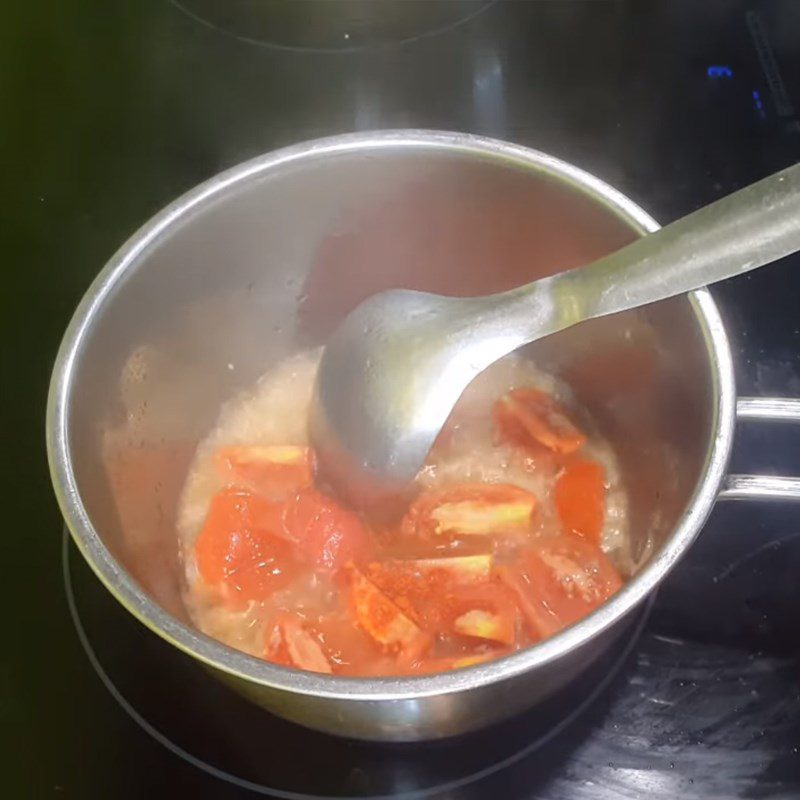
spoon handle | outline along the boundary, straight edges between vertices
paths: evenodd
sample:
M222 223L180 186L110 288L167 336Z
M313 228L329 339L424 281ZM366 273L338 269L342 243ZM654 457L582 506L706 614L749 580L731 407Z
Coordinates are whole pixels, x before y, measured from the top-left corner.
M587 266L555 276L551 289L561 318L557 327L565 327L583 319L614 313L690 291L757 268L800 250L800 164L796 164L696 211Z

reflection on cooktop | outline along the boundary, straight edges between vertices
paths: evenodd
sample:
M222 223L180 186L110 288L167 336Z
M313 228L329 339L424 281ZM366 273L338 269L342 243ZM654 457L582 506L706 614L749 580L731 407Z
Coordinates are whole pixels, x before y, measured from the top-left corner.
M446 3L432 3L427 0L354 0L294 0L290 3L243 0L169 0L171 4L200 24L244 43L282 50L306 52L351 52L389 45L401 45L444 33L468 22L499 0L452 0Z

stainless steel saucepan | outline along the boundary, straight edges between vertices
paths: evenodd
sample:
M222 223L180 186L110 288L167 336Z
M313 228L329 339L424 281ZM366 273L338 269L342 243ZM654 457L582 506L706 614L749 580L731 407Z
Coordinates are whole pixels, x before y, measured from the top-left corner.
M187 193L141 228L108 263L84 297L65 335L54 369L47 414L47 442L53 482L65 518L78 548L113 595L144 624L268 710L305 725L340 735L379 740L411 740L448 736L481 727L532 705L564 686L626 631L634 610L659 584L697 536L716 499L798 499L800 478L726 475L736 417L800 421L800 401L736 397L728 340L714 302L705 290L580 325L531 346L530 355L541 367L564 377L617 451L627 489L634 550L644 564L620 593L592 615L547 641L499 661L425 678L350 679L283 669L229 648L193 629L184 606L175 524L177 500L195 446L213 426L222 402L250 386L275 360L321 343L350 309L373 292L398 286L455 295L489 295L593 260L658 227L644 211L607 184L568 164L527 148L462 134L408 130L342 136L287 148L237 166Z

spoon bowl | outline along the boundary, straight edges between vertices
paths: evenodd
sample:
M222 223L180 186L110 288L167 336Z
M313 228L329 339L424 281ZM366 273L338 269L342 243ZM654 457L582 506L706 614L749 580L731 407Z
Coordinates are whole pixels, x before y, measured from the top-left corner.
M516 289L483 297L456 298L408 290L392 290L369 297L344 320L325 348L316 381L309 422L311 438L325 479L352 504L365 506L404 492L422 466L433 444L464 389L482 370L517 348L588 319L616 313L687 292L768 264L800 249L800 165L795 165L699 210L587 266L546 277Z

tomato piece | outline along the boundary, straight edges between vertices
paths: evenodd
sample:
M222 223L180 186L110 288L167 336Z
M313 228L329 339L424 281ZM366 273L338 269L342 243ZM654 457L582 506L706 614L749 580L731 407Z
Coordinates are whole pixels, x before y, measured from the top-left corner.
M369 563L366 568L366 576L397 605L400 610L421 627L435 634L441 627L446 601L458 587L480 584L489 580L494 561L492 554L448 558L408 560L391 560Z
M395 660L385 655L377 642L360 627L349 610L343 610L326 614L314 622L314 629L318 632L324 651L338 674L359 676L397 674Z
M464 636L468 636L496 641L507 644L513 643L515 636L513 619L509 619L491 611L476 608L466 612L455 619L454 624L455 632Z
M411 505L402 522L401 529L404 534L428 537L444 534L455 536L496 535L525 532L529 529L536 499L532 493L511 484L459 484L447 488L423 492Z
M354 566L350 565L348 573L353 611L358 624L377 642L389 651L402 652L409 660L418 657L430 646L430 638L382 591Z
M410 561L393 561L369 563L366 568L366 576L377 587L411 620L425 630L435 633L439 626L442 599L450 591L453 581L452 575L445 571L435 570L417 570Z
M322 673L331 674L332 669L319 644L299 623L293 620L292 625L284 624L284 634L286 641L288 653L294 665L305 670Z
M507 645L515 644L516 638L517 608L514 597L503 584L497 581L494 581L471 587L460 587L448 594L444 601L446 605L445 623L452 632L460 635L487 640Z
M314 489L307 489L300 492L286 504L283 514L284 529L316 566L329 570L338 569L351 560L360 560L368 555L372 546L368 530L357 514L341 506L334 500Z
M366 575L410 620L432 635L453 634L508 644L515 643L517 611L513 595L501 584L490 577L493 556L469 556L458 558L428 559L409 561L376 562L368 565ZM480 568L477 572L470 570L474 565ZM437 562L457 562L459 565Z
M604 498L605 492L603 468L597 462L586 460L576 460L567 464L557 480L555 487L555 506L566 533L573 533L599 543L604 519Z
M515 568L504 566L497 569L498 578L516 595L519 608L527 624L528 632L536 638L546 638L558 632L562 626L556 616L544 603L531 586L531 579L524 568Z
M320 644L309 631L305 629L299 619L285 614L274 625L267 636L265 645L264 658L275 663L292 666L309 671L328 674L332 673L331 665L324 653Z
M486 581L490 578L494 563L494 556L490 554L479 554L475 555L437 558L391 560L385 563L387 567L434 581L439 578L443 581L448 580L460 584L468 584Z
M597 608L622 587L622 582L614 566L598 546L578 537L570 536L542 542L521 556L519 565L499 568L497 572L501 580L516 594L519 606L533 634L543 637L551 636L563 628L575 623Z
M260 601L287 585L296 575L299 568L292 544L274 533L281 528L280 508L246 489L227 488L213 496L204 524L195 542L194 549L197 567L201 576L207 583L220 587L228 602L235 607L244 607L251 600Z
M311 484L313 477L313 459L311 451L308 447L285 445L225 446L216 452L213 458L215 467L221 478L230 484L245 486L274 500L282 500L290 494Z
M577 450L586 442L586 437L570 420L558 403L549 395L539 390L531 388L511 390L496 402L493 408L493 417L501 438L523 448L535 447L539 445L564 456Z
M279 621L275 621L268 629L265 638L263 654L263 659L279 665L289 667L293 666L288 650L287 644Z

